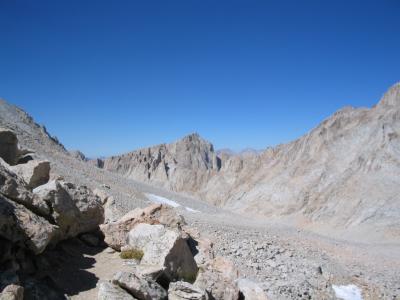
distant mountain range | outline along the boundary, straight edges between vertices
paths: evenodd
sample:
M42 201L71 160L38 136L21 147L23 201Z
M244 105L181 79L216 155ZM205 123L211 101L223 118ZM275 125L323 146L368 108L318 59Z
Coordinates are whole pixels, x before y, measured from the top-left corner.
M197 134L191 134L175 142L136 150L122 155L87 161L103 169L121 174L127 178L148 183L175 191L193 195L211 203L241 213L252 214L265 217L283 217L300 219L343 227L355 226L364 224L387 228L391 234L400 234L400 83L390 88L377 105L370 109L346 107L336 112L308 133L293 142L261 151L249 149L236 153L228 149L216 151L211 143L205 140ZM4 114L5 109L0 109L1 118L11 124L13 116ZM62 146L42 129L47 144L51 139L62 151ZM80 160L88 160L79 151L70 154ZM24 126L34 126L31 122L28 117ZM1 106L7 105L3 100Z

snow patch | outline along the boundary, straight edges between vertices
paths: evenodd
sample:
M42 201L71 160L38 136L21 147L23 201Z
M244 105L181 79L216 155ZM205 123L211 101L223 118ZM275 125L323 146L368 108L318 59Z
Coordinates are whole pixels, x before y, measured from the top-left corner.
M176 208L181 206L180 204L172 200L153 194L145 194L147 198L151 201L156 203L165 204ZM193 209L189 207L185 207L185 209L189 212L195 213L199 213L200 211Z
M332 285L333 290L335 291L336 297L340 298L338 299L349 300L363 300L362 297L360 288L359 288L356 286L351 284L351 285L342 286Z
M157 195L151 194L145 194L146 196L150 201L162 204L166 204L173 207L177 207L181 206L180 204L174 201Z
M198 213L201 211L193 209L189 207L185 207L186 210L193 213Z

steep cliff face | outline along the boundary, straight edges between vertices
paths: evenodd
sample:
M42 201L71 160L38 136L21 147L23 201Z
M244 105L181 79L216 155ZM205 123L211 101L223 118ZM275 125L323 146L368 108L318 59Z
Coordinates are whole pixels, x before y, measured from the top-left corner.
M197 134L191 134L176 142L169 144L163 144L135 151L119 156L111 157L104 160L104 169L120 173L130 178L150 183L168 188L175 191L188 192L196 192L208 181L210 177L217 173L221 166L221 162L214 151L212 144L204 140Z
M313 220L331 221L335 224L345 226L363 223L371 223L384 225L393 224L400 225L398 217L400 213L400 161L400 84L396 84L386 93L378 105L371 109L359 108L343 108L306 135L291 143L266 150L256 159L244 159L236 169L231 167L232 158L225 163L219 174L211 179L203 190L204 198L217 202L214 191L219 191L218 198L226 194L225 205L234 210L271 216L276 215L301 214L309 217Z
M237 155L224 151L216 155L212 146L197 135L191 135L177 142L143 149L105 160L104 167L109 170L121 173L130 178L156 184L176 191L192 193L211 203L229 208L236 211L268 216L303 215L315 221L329 221L336 225L347 226L365 223L394 224L399 225L400 205L400 136L400 83L390 89L373 109L347 107L338 111L306 135L291 143L267 149L261 153L255 152Z

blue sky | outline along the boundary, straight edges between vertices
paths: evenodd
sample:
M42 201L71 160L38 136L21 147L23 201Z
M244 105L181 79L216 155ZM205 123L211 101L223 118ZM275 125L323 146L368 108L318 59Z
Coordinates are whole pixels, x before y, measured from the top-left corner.
M61 140L68 149L80 149L89 156L111 155L158 143L172 141L192 132L197 132L214 143L216 148L231 148L237 150L247 147L262 148L295 139L317 125L322 120L343 106L371 106L376 103L386 89L400 79L400 0L328 1L234 1L196 0L168 1L41 1L2 0L0 4L0 97L23 108Z

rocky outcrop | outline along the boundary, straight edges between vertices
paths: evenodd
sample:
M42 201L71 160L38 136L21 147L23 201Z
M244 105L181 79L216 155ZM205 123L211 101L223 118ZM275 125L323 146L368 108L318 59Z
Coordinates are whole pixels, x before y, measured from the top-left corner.
M149 212L154 211L157 207L158 214L157 219L180 220L175 215L172 219L170 209L163 209L154 205L141 210L136 210L126 215L133 216L142 216L141 223L134 223L126 238L127 244L122 246L121 253L129 253L136 254L128 257L136 260L130 272L118 272L99 292L98 299L104 299L105 289L113 293L117 292L123 297L124 291L135 298L144 300L153 299L192 300L225 299L229 300L250 299L254 295L262 299L263 292L256 284L249 281L242 281L242 291L238 285L239 274L233 263L226 259L219 257L215 258L212 246L212 242L202 237L198 231L187 226L177 226L176 222L169 221L170 226L158 224ZM201 251L201 264L199 269L195 258ZM121 228L125 236L126 227L114 227L114 232ZM131 219L123 217L124 221Z
M134 249L138 249L144 253L140 263L147 266L151 266L156 269L159 277L161 276L169 281L184 279L188 281L192 280L196 277L197 271L197 265L186 241L178 231L168 229L163 225L152 225L143 223L139 223L129 232L127 242Z
M177 281L179 282L174 282L170 284L168 291L168 299L171 300L206 300L207 296L205 290L198 288L191 284L187 282L181 281ZM247 298L250 299L252 298Z
M394 175L400 173L400 82L388 91L377 105L370 109L346 107L338 111L304 136L290 143L259 151L248 151L243 154L235 154L223 152L217 155L211 144L196 135L191 135L171 144L164 144L105 159L104 168L133 179L158 185L176 191L189 193L214 204L237 212L262 216L287 217L291 220L322 222L341 229L363 225L390 231L395 227L399 230L400 205L395 199L400 192L400 177Z
M235 300L239 300L239 289L235 281L239 278L239 273L233 264L233 263L228 260L221 257L216 257L216 258L208 262L204 268L200 269L199 273L194 284L197 287L206 290L214 299Z
M49 212L49 208L42 198L38 198L33 196L31 192L28 188L25 181L21 178L11 171L10 166L6 163L0 157L0 194L4 195L5 197L25 206L35 212L41 215L47 215Z
M163 144L149 148L137 150L121 156L110 157L104 160L104 169L116 172L125 175L127 177L165 187L175 191L195 192L214 174L220 169L221 163L215 152L212 144L204 140L197 134L191 134L176 142L171 144Z
M77 236L82 233L98 230L98 225L104 221L103 210L100 199L91 192L88 188L83 186L77 187L69 183L55 181L47 183L49 176L49 162L30 160L21 164L9 165L4 159L10 160L11 155L7 151L0 159L0 283L0 299L20 299L23 288L28 298L37 299L60 299L57 292L51 292L46 283L39 281L46 275L41 268L44 264L37 261L44 257L50 246L54 247L59 241ZM9 141L10 133L6 134L6 142ZM0 133L0 144L5 143ZM26 152L18 150L17 154ZM16 157L13 162L19 162Z
M16 136L14 132L10 130L4 128L0 128L0 155L4 160L6 162L11 165L17 164L19 152L18 145L18 141Z
M139 276L132 272L119 272L114 275L112 282L117 285L126 290L132 295L136 298L142 300L162 300L167 299L167 293L163 287L156 282L150 278L143 277Z
M19 176L24 179L27 184L27 188L33 189L48 182L50 177L50 163L47 161L41 161L31 160L24 164L19 164L11 167L11 170Z
M186 223L183 218L184 217L178 215L173 209L167 206L159 204L155 204L143 209L138 208L129 212L116 222L112 222L99 226L105 237L105 242L114 249L119 250L125 245L128 234L134 227L136 225L140 223L157 224L162 224L172 228L176 228Z
M51 208L51 216L54 221L59 227L62 237L65 238L74 237L81 233L93 231L98 228L99 224L103 223L104 219L104 212L100 198L96 196L85 186L76 187L72 184L54 180L33 190L34 195L44 200Z
M81 151L77 150L71 150L73 151L69 151L69 154L73 157L79 160L83 161L87 161L88 159L86 157Z
M36 254L42 253L49 243L55 238L58 233L58 227L50 223L44 218L34 213L24 206L16 203L0 195L0 236L5 239L22 247L26 247L33 251Z

